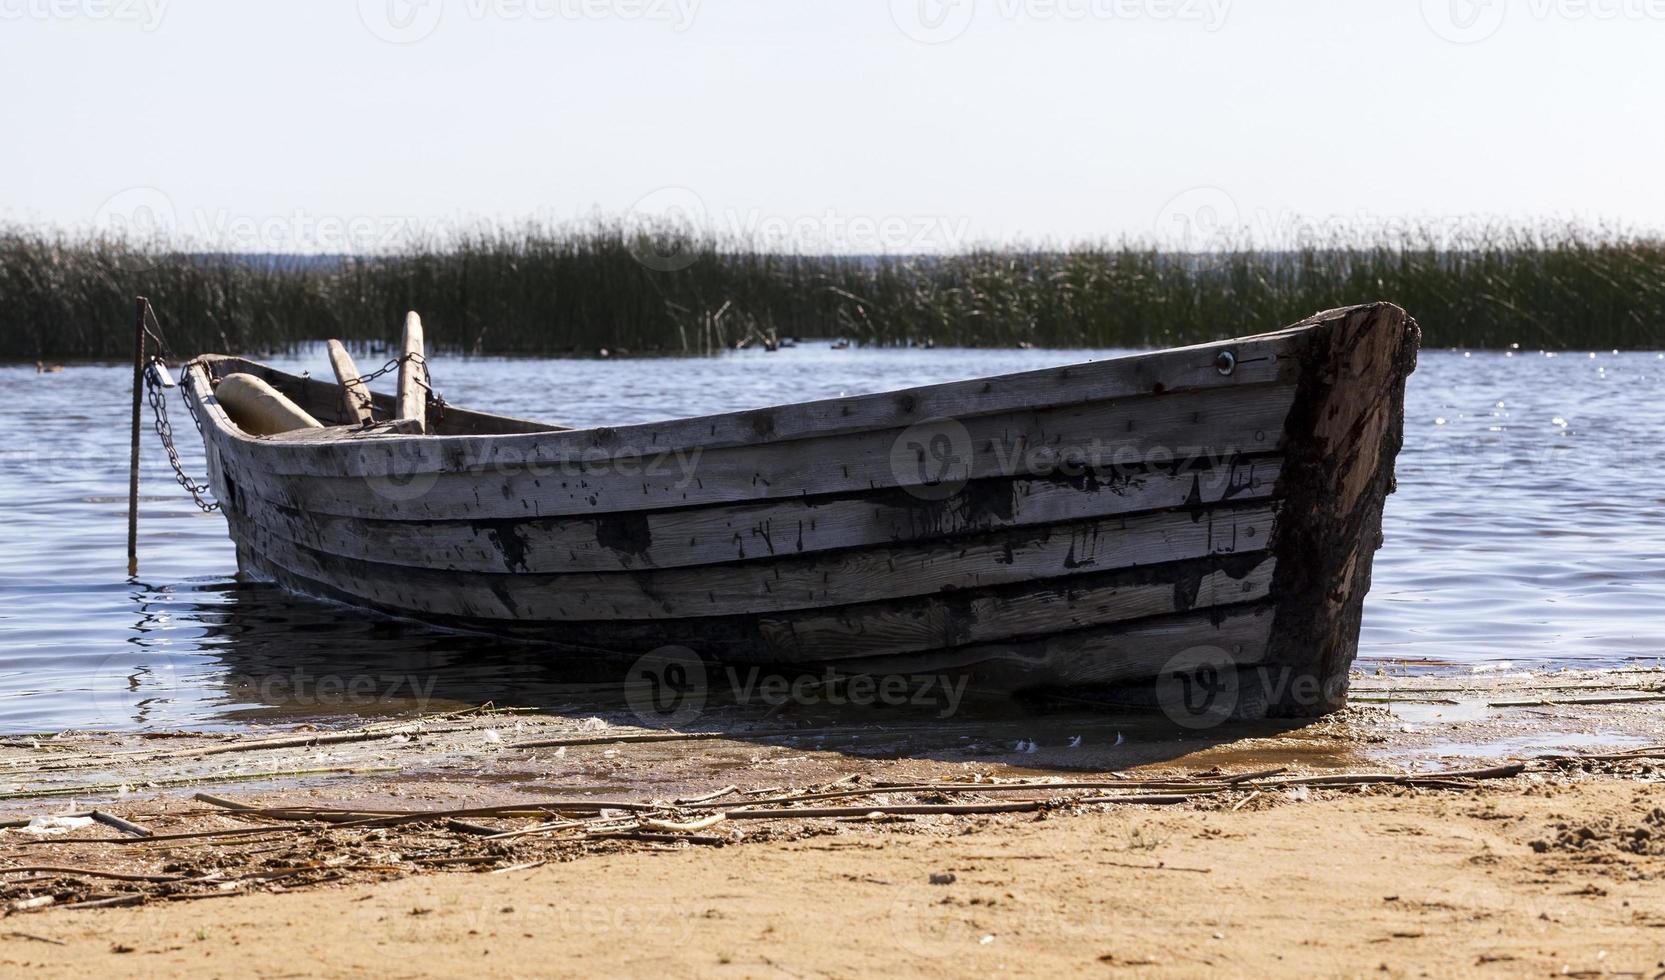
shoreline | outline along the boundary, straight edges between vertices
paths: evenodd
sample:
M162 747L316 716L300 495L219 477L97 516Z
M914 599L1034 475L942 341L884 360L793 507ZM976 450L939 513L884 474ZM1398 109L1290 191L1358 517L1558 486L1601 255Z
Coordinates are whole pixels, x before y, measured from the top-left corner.
M1348 709L1321 719L1225 723L1206 728L1181 727L1157 711L1136 711L1045 701L967 700L953 716L941 717L937 705L869 709L756 701L744 707L713 707L675 731L641 727L622 693L600 690L567 703L524 707L473 706L435 699L421 715L387 711L383 704L370 716L352 713L363 706L344 698L339 713L324 712L322 702L297 719L283 709L238 715L238 725L186 730L72 731L0 736L0 819L41 809L32 800L75 797L91 802L120 800L122 783L142 795L143 784L172 779L196 788L248 782L276 790L315 788L352 769L396 783L406 777L476 769L494 774L491 781L534 786L582 775L594 745L618 744L592 752L625 783L636 777L686 793L708 792L760 753L811 753L816 761L803 777L834 779L871 764L933 766L944 775L971 768L1004 778L1035 777L1055 772L1115 772L1171 764L1251 770L1286 764L1314 769L1447 767L1566 751L1601 752L1665 743L1665 668L1645 666L1548 671L1391 671L1385 666L1352 674ZM516 743L571 738L571 753L522 749ZM679 743L697 738L706 766Z

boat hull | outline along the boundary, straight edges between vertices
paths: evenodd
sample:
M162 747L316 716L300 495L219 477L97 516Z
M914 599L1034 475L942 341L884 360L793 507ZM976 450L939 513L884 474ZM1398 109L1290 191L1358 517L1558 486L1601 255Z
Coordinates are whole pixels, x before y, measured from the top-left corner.
M632 655L682 647L705 659L867 673L969 671L1000 687L1133 688L1166 678L1231 685L1237 714L1314 715L1341 706L1401 434L1404 380L1413 368L1419 332L1400 308L1382 304L1323 313L1276 334L990 379L646 425L576 431L448 408L424 436L345 425L340 389L230 357L192 361L185 382L199 403L213 486L245 572L299 592L448 627ZM331 427L262 439L243 434L213 399L215 380L235 371L260 375Z

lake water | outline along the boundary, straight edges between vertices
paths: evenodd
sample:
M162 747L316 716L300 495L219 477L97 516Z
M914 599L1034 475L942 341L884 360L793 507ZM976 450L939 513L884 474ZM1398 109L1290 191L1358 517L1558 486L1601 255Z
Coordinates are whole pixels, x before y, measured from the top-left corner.
M581 668L552 665L548 654L361 616L234 579L235 557L220 515L202 515L176 485L146 416L139 580L124 576L129 368L73 365L59 374L38 374L32 366L5 366L0 449L0 734L94 728L235 726L249 719L316 720L477 704L582 704ZM1390 500L1361 642L1362 659L1469 670L1657 663L1665 653L1665 354L1425 351L1410 385L1398 494ZM1038 368L1115 354L1107 351L834 351L819 343L772 354L748 351L711 359L535 360L435 358L435 386L453 403L583 427L693 415ZM176 396L171 403L187 468L203 475L202 446ZM272 363L329 376L322 351Z

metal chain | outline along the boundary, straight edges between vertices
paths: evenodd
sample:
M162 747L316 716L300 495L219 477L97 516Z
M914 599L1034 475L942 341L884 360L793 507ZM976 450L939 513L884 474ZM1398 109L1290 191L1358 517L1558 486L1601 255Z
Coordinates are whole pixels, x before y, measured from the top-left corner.
M173 439L173 433L167 411L165 389L160 382L159 373L166 370L165 363L158 359L153 360L145 372L146 394L154 415L154 428L165 449L177 481L191 496L198 507L205 512L212 512L219 509L219 503L204 500L204 495L212 490L206 483L198 484L186 474ZM188 385L180 385L182 394L199 431L201 426L194 401L190 395Z
M444 398L434 392L424 354L414 352L387 361L380 368L356 378L345 382L344 387L362 383L367 386L371 382L397 370L407 361L416 364L420 370L419 376L414 380L425 390L428 409L436 414L436 418L443 418L447 404Z
M189 493L197 506L204 512L212 512L219 509L219 503L204 500L204 494L211 492L211 487L205 483L199 484L186 474L173 439L173 432L166 405L166 390L162 384L162 372L167 370L165 357L170 358L174 356L170 346L161 334L161 326L152 307L146 300L144 319L140 322L146 335L165 356L152 358L144 372L146 396L153 412L153 427L164 447L178 484ZM201 422L195 402L191 395L188 384L180 384L181 393L198 432L201 433Z
M173 439L173 432L167 411L165 390L159 373L168 370L164 358L154 358L144 373L147 397L153 413L153 426L165 449L177 481L203 512L214 512L220 508L218 501L206 501L204 495L212 491L207 483L199 484L186 474ZM354 380L365 385L400 368L408 360L420 367L420 376L415 380L425 390L428 409L443 418L446 401L434 392L425 357L415 352L387 361L382 367ZM188 372L194 361L186 364L186 378L179 386L182 398L197 430L201 434L202 424L197 403L192 393ZM147 301L145 333L167 357L173 357L171 348L160 334L160 325ZM151 322L157 326L154 332L150 326Z

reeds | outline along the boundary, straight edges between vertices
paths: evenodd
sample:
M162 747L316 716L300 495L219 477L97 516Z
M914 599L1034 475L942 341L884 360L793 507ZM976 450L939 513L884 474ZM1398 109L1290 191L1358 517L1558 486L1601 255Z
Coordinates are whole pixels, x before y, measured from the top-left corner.
M709 352L763 336L843 337L871 346L925 342L963 346L1166 347L1277 328L1321 309L1380 299L1395 301L1419 318L1429 347L1665 348L1665 239L1590 233L1500 230L1454 246L1409 239L1358 240L1290 249L1176 253L1130 244L1089 244L1055 249L981 248L950 256L826 256L761 252L678 231L596 225L581 229L481 232L438 246L370 257L279 257L197 253L107 239L74 239L23 230L0 231L0 360L122 358L129 345L131 297L150 296L176 352L270 352L331 337L360 342L386 342L408 308L420 310L437 349L494 354Z

